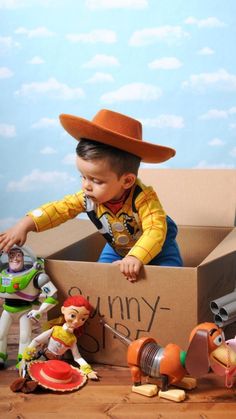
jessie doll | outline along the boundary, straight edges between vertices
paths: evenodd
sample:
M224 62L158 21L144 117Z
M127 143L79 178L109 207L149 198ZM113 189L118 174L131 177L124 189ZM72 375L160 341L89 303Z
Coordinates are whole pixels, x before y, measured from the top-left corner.
M60 319L56 319L56 325L54 320L54 324L50 329L43 332L38 336L32 340L30 344L26 349L23 355L24 361L29 361L38 357L38 355L42 355L47 359L62 359L63 356L70 348L74 361L79 364L81 371L88 376L89 379L97 380L98 378L96 373L80 354L77 345L77 339L82 333L82 327L89 317L93 309L89 301L80 295L76 295L67 298L64 302L61 308L63 324Z

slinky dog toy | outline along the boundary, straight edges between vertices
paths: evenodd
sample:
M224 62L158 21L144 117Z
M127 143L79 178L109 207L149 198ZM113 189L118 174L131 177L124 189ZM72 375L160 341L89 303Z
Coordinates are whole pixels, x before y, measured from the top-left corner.
M163 347L158 344L155 339L148 337L142 337L136 340L132 341L106 323L102 319L101 323L128 346L127 355L127 363L130 368L133 386L131 391L148 396L152 396L158 393L157 386L152 384L142 384L142 377L148 377L161 380L161 389L158 394L161 397L178 402L185 399L185 394L184 390L175 390L169 389L169 385L190 389L196 387L196 382L195 378L200 377L208 373L210 368L219 375L225 375L225 385L230 388L233 384L233 379L236 369L236 353L229 347L225 341L223 330L214 323L207 322L197 325L191 332L187 351L183 351L178 345L171 343ZM185 377L188 375L192 377Z

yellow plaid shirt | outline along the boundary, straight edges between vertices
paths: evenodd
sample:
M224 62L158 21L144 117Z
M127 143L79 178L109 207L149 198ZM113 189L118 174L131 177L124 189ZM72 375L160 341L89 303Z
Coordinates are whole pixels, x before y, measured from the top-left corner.
M112 237L112 246L122 257L128 254L136 257L145 264L148 264L161 250L166 237L167 228L166 219L166 215L156 194L152 187L146 186L138 179L137 179L123 205L121 209L115 214L104 204L98 204L96 207L96 215L101 221L105 218L106 224ZM74 194L66 196L61 200L48 203L35 210L27 214L33 218L37 231L43 231L57 226L66 221L75 217L79 214L86 211L86 202L83 190ZM134 200L134 191L138 185L140 192ZM133 209L133 202L135 205L135 212Z

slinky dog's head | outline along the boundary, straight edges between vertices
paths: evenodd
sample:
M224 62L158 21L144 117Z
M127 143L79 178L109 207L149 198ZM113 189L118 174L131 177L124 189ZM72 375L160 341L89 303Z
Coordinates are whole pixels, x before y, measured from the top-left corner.
M236 364L236 353L229 348L226 344L224 334L222 329L218 327L215 323L206 322L200 324L193 329L190 335L190 341L186 356L185 367L189 374L195 377L199 377L208 373L210 366L218 375L223 375L231 368L235 368Z

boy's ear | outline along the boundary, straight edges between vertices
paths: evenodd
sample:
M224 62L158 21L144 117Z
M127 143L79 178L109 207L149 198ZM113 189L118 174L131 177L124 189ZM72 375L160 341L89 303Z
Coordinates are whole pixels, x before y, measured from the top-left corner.
M124 176L124 180L123 185L125 189L128 189L132 187L136 180L136 175L132 173L126 173Z

